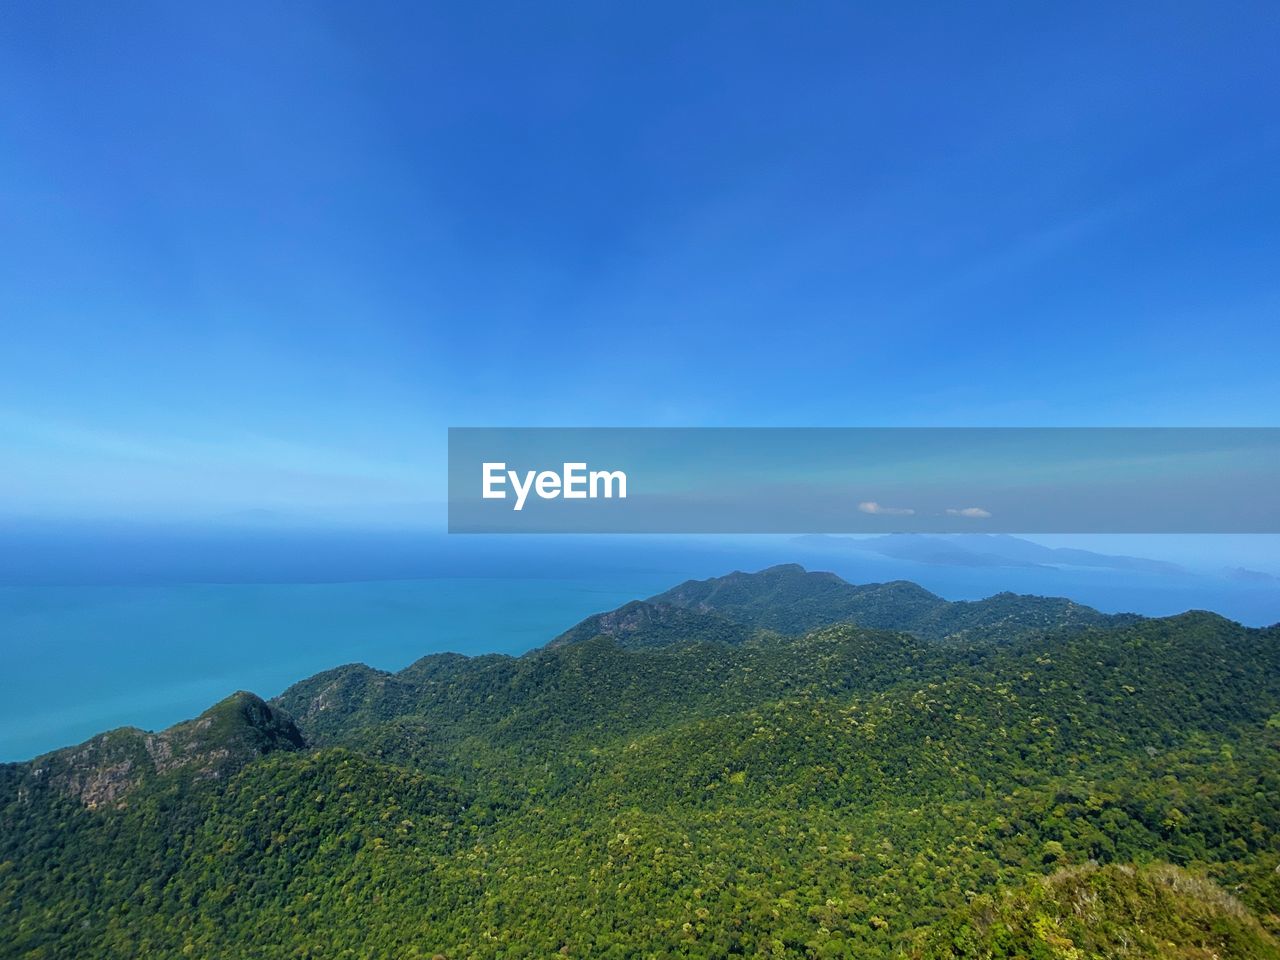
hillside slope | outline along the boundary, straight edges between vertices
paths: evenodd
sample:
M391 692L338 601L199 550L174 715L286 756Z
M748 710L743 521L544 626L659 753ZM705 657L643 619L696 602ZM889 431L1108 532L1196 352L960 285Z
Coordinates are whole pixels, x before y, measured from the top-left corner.
M0 957L198 956L203 957L717 957L892 958L1162 956L1274 960L1280 900L1280 630L1250 630L1208 613L990 637L925 638L837 622L793 637L724 617L718 609L749 610L758 624L796 622L798 597L785 570L777 579L779 610L771 613L731 580L726 591L687 584L678 597L702 620L664 613L658 625L708 623L714 635L632 645L595 632L518 657L432 655L393 675L354 664L302 681L269 705L244 693L161 735L127 730L0 771ZM114 793L84 788L132 762ZM654 624L630 610L609 627ZM725 621L754 631L748 639L723 634Z
M923 945L912 951L913 960L1016 960L1033 957L1055 960L1116 957L1154 960L1280 960L1280 942L1267 932L1240 902L1213 883L1170 865L1089 867L1067 868L995 898L979 897L956 919L947 921L930 933Z

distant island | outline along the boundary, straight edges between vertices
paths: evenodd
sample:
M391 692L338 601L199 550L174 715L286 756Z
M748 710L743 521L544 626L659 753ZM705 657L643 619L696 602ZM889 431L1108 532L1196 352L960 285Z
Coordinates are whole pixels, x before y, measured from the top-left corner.
M395 674L352 663L300 681L270 701L239 691L196 718L155 733L125 727L0 771L0 958L214 957L540 958L545 957L1048 958L1280 958L1280 626L1254 630L1202 610L1165 618L1103 613L1068 599L1003 593L975 602L949 602L908 581L854 585L833 574L786 565L692 582L588 618L524 656L431 654ZM993 543L988 553L1010 563L1042 563L1015 544Z

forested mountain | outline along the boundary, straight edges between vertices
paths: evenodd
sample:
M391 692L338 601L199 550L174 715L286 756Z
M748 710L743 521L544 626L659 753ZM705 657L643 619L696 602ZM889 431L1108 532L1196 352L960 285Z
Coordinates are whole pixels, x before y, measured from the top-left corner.
M1139 619L1133 615L1106 615L1067 599L1001 594L976 602L949 602L908 581L863 585L851 585L833 573L808 571L796 564L774 566L755 574L738 572L704 581L689 581L651 599L655 603L672 605L703 613L714 613L736 622L783 633L797 633L834 622L855 622L862 626L895 630L934 640L979 637L989 640L1007 640L1052 629L1116 625Z
M1007 593L972 602L950 602L909 581L899 580L885 584L849 585L834 573L810 572L792 562L755 573L735 573L710 580L691 580L653 598L653 603L667 603L702 613L713 612L734 621L792 635L827 623L850 622L862 626L904 631L929 641L978 637L984 640L1008 640L1057 628L1119 625L1139 619L1132 614L1109 615L1056 596L1023 596Z
M1205 612L1152 620L1104 615L1065 601L1002 595L974 604L950 604L909 583L854 587L832 576L785 567L690 584L589 620L525 657L432 655L393 675L355 664L305 679L269 704L243 693L160 735L122 730L0 772L0 956L9 957L785 957L1276 958L1280 924L1280 629L1252 630Z
M616 610L590 617L550 642L552 647L605 635L628 647L657 646L681 640L698 639L734 644L787 634L798 634L822 626L843 622L909 633L924 640L979 639L984 642L1003 642L1047 631L1119 625L1140 619L1133 614L1107 615L1069 600L1004 593L976 602L949 602L912 583L904 581L853 586L833 573L807 571L799 565L787 563L755 573L738 572L704 581L688 581L645 601L634 601Z

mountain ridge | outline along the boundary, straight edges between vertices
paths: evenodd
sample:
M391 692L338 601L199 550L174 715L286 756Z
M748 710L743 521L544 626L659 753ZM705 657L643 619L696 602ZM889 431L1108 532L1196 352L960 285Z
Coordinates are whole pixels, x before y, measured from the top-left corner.
M798 546L835 552L852 551L934 565L980 567L1041 568L1079 567L1167 575L1187 574L1189 570L1176 563L1134 556L1109 554L1069 547L1051 547L1008 534L897 534L860 538L813 534L794 538Z
M831 572L812 572L797 564L781 564L752 574L738 571L723 577L687 581L652 598L650 602L666 603L738 619L750 625L790 634L833 622L850 621L865 627L901 630L928 639L954 639L1002 625L1006 637L1067 626L1113 626L1141 619L1135 614L1105 614L1065 598L999 593L978 601L948 601L910 581L892 581L877 584L853 585Z
M130 954L289 957L755 956L889 960L1029 956L1077 960L1132 943L1145 956L1270 960L1280 922L1280 627L1252 629L1206 611L1124 621L1005 593L959 608L908 587L858 589L834 577L786 567L690 582L590 619L524 656L431 654L394 673L350 663L299 681L269 703L243 692L160 734L116 730L87 758L70 749L0 769L0 922L8 932L0 956L104 958ZM166 739L176 766L148 767L113 793L86 791L55 764L86 761L89 772L147 751L145 737ZM887 616L886 596L902 598L904 615L938 634L932 638L838 621L790 634L769 627L847 613L855 601ZM1084 896L1102 929L1082 929L1071 917Z
M1004 640L1071 627L1118 625L1142 619L1130 614L1107 615L1069 600L1001 592L978 601L948 601L908 580L854 586L832 572L808 570L793 563L775 565L756 572L734 571L721 577L686 581L645 600L633 600L613 610L588 617L538 649L551 650L604 635L630 648L658 647L692 640L736 645L790 636L843 621L868 629L900 630L918 638L962 642L974 633L1013 623ZM370 702L401 704L408 711L419 699L414 682L430 677L434 683L447 683L451 668L482 663L500 666L522 659L498 654L465 655L430 653L399 671L385 671L359 662L335 667L296 682L268 702L277 707L290 701L289 692L302 685L323 685L323 692L295 717L286 711L287 721L315 719L335 703ZM103 732L79 745L52 750L46 757L113 741L160 738L159 743L220 708L216 705L198 717L154 733L127 727ZM242 691L222 703L243 696L267 705L267 701ZM957 611L968 615L961 629L949 629L961 621ZM1016 608L1012 613L999 608L1011 604ZM1055 620L1053 615L1066 613L1066 620Z

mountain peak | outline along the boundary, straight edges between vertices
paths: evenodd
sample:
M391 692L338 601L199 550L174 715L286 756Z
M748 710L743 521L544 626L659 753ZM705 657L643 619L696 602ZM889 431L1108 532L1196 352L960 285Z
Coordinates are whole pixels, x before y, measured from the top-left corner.
M196 717L155 733L128 727L103 733L77 746L65 748L36 759L27 766L34 781L74 797L89 808L123 805L128 794L138 785L157 776L182 772L196 779L222 779L253 758L277 750L298 750L306 746L301 732L287 715L250 692L238 691Z

